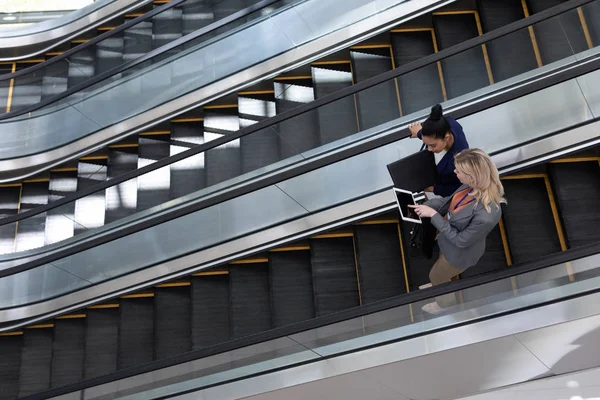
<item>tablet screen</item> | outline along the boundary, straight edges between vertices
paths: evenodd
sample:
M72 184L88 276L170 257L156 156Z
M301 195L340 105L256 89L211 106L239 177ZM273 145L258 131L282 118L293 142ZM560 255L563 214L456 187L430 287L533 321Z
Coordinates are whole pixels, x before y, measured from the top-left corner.
M395 192L397 199L403 217L416 220L420 220L419 216L416 213L414 209L408 207L408 205L415 205L412 194L396 191Z

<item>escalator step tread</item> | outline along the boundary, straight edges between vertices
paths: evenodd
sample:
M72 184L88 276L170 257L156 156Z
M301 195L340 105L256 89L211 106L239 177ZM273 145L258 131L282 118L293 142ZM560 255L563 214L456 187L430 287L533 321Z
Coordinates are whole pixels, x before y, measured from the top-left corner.
M359 114L360 127L361 131L377 126L381 124L400 117L400 112L396 87L394 80L390 80L358 93L356 97L357 106ZM351 55L354 77L357 83L376 76L388 71L392 69L392 61L391 56L384 56L376 54L369 54L358 51L351 51Z
M561 251L559 240L544 179L538 178L534 179L526 179L504 180L503 183L508 203L503 209L503 215L513 263L519 263L529 261L539 257Z
M229 340L230 334L229 279L229 275L218 275L212 276L194 277L192 281L192 337L193 347L195 350Z
M310 251L290 251L288 252L274 252L269 255L270 265L272 321L275 328L310 319L315 317L315 310L313 292Z
M100 42L96 46L96 58L95 73L98 75L111 69L117 67L123 63L124 41L124 33L121 32L110 37Z
M84 375L85 379L89 379L111 373L117 370L119 328L119 308L111 309L91 309L87 310L87 322L85 344L85 354Z
M437 65L429 65L397 78L403 113L405 115L428 108L437 103L443 102L443 97L442 86ZM429 55L434 54L433 37L431 32L405 32L401 33L392 33L391 38L395 60L395 66L399 67Z
M21 362L21 355L23 344L23 336L10 336L8 337L0 337L0 400L11 400L19 397L19 377Z
M534 30L543 64L548 64L563 59L575 53L581 52L588 49L578 14L576 10L572 10L563 14L559 17L552 18L534 25ZM565 2L562 0L528 0L527 3L530 14L535 14Z
M537 68L537 64L534 50L528 29L522 29L507 36L496 39L486 44L492 71L496 82L504 80ZM500 2L496 0L478 0L482 26L484 33L494 30L524 18L524 11L520 0L510 0Z
M269 267L268 263L233 265L229 267L232 338L238 338L253 334L270 329L272 324L271 319L269 277Z
M488 235L486 239L486 249L483 256L475 266L469 268L461 274L462 278L478 275L494 271L500 270L507 267L506 258L500 230L498 224Z
M290 146L283 142L281 144L276 131L271 128L267 128L241 138L242 171L245 173L259 169L280 161L280 146ZM240 128L244 128L275 115L275 102L270 99L260 99L244 97L238 97L238 108L240 116Z
M154 298L133 298L131 299L122 299L120 304L119 341L118 369L122 369L150 362L154 360Z
M52 361L53 329L32 329L24 331L24 341L21 359L21 365L19 387L19 396L22 397L46 390L50 388L50 382Z
M182 162L173 164L170 171L170 198L175 199L202 189L205 187L204 162L204 155L201 154L190 157ZM171 139L196 144L203 144L203 124L196 122L192 123L176 123L172 125L171 134ZM171 156L185 149L180 147L171 146Z
M355 133L358 131L356 116L356 107L353 96L347 96L343 98L317 109L321 144L323 145L337 140ZM352 75L350 72L321 68L313 67L312 72L315 97L319 98L352 85Z
M138 191L137 198L137 207L138 211L146 210L157 205L162 204L170 200L170 170L166 168L162 168L154 172L137 178ZM170 156L170 145L168 141L164 140L158 140L140 137L139 139L138 158L138 168L142 167Z
M107 189L106 194L106 205L105 222L106 224L127 216L135 212L137 201L137 187L136 180L130 180L112 188ZM107 169L107 177L110 179L120 175L137 169L138 163L137 149L135 153L109 149L109 155Z
M58 387L80 381L83 377L83 373L85 341L85 319L68 319L55 321L53 347L52 363L51 386Z
M191 295L189 286L177 287L157 288L155 292L155 358L160 359L190 351L191 347Z
M365 304L406 293L406 287L397 224L384 224L380 225L364 225L355 227L356 237L356 248L362 303Z
M570 248L600 242L600 197L600 164L596 161L589 162L567 163L556 163L549 166L558 204Z
M312 273L313 279L316 312L317 316L321 316L360 305L356 266L354 256L353 238L337 238L333 239L316 239L310 241Z
M441 62L444 76L444 81L449 99L455 98L462 95L487 86L489 83L487 71L481 46L463 52L446 59ZM434 25L440 50L442 50L463 42L467 40L478 36L478 32L474 15L470 14L462 14L458 15L434 15Z
M593 46L597 46L600 45L600 3L596 2L592 2L594 3L589 3L582 7L583 12Z

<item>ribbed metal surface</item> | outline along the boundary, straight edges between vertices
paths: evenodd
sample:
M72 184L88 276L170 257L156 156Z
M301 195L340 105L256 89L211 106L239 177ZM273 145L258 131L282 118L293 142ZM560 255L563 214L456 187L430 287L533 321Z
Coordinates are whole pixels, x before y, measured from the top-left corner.
M317 111L321 144L326 144L348 136L359 131L357 124L356 107L354 96L347 96L334 102L319 108ZM352 85L352 75L350 71L350 64L343 64L339 65L332 65L328 68L325 66L312 68L313 83L315 98L319 98Z
M571 248L600 241L600 164L596 161L588 162L550 164L549 168L562 220L564 224L566 237Z
M355 227L355 238L362 302L365 304L406 293L406 284L400 247L397 224L383 224L379 225L359 225Z
M269 254L271 285L271 305L273 326L278 327L313 318L315 314L311 265L310 250L297 251L275 252Z
M52 362L53 336L53 329L47 328L43 329L32 329L24 331L24 341L21 359L21 365L19 387L19 396L22 397L42 391L47 390L50 386L50 381Z
M361 92L357 94L356 99L358 110L361 131L377 126L381 124L400 117L400 112L396 86L393 79ZM350 52L355 83L363 81L381 74L392 69L392 61L389 48L384 48L377 54L378 49L372 49L369 53L369 49L352 51Z
M11 111L14 111L30 105L35 104L41 101L42 93L42 84L44 76L44 70L40 70L14 79ZM31 64L17 64L17 70L32 66Z
M84 374L84 379L89 379L117 371L119 327L119 308L111 308L109 309L87 309L85 347Z
M23 336L10 336L8 337L0 337L0 400L11 400L18 397L19 391L19 378L21 359L21 353L23 345Z
M353 244L353 238L334 238L330 239L315 239L310 241L312 270L316 312L317 316L324 315L360 305Z
M269 285L269 267L268 263L262 263L258 264L253 264L231 265L229 269L231 308L231 315L232 337L237 338L260 332L271 328L270 292Z
M129 215L135 212L137 203L137 179L133 179L106 190L106 204L105 223L109 223ZM137 169L138 161L137 149L118 149L120 150L109 149L109 154L107 170L107 175L109 179L133 170Z
M211 149L205 153L205 162L206 184L210 186L241 175L241 159L240 154L239 141L234 141L224 145ZM206 141L212 140L212 138L220 137L229 133L239 130L239 119L236 108L205 110L204 128Z
M111 37L100 42L95 46L96 50L95 73L97 75L123 64L124 38L124 33L122 32L111 36Z
M67 90L68 84L68 62L64 60L46 67L44 70L44 76L42 80L42 89L41 100L45 100L50 97L57 95Z
M600 45L600 3L596 2L586 4L582 9L583 13L589 31L593 46L597 46Z
M497 39L486 44L492 70L495 82L501 81L537 68L537 64L534 50L528 29L523 29L504 37ZM505 1L489 0L478 0L479 10L483 32L486 33L499 28L510 23L517 21L525 17L521 0L509 0Z
M464 278L471 276L482 274L493 271L499 270L507 267L507 262L499 226L496 226L488 235L486 238L486 250L483 256L475 266L469 268L460 275Z
M560 244L556 228L544 179L528 179L506 180L503 183L508 201L508 205L504 208L503 215L512 256L514 263L529 261L538 257L561 251Z
M576 9L560 15L560 17L547 20L535 25L534 30L542 59L543 63L546 64L562 59L571 55L588 49L580 20ZM564 2L563 0L528 0L527 4L531 15L555 6Z
M170 194L170 170L167 168L163 168L145 176L138 178L137 210L140 211L146 210L154 206L167 202ZM167 157L170 155L170 147L168 134L160 137L156 136L151 138L139 137L138 160L138 168L152 163Z
M182 287L169 287L156 289L154 302L155 306L155 358L159 359L183 353L191 350L191 294L189 285Z
M428 108L435 104L443 101L442 86L437 65L430 65L397 78L403 113L408 114L420 110ZM395 66L399 67L434 53L433 38L431 32L404 32L402 33L391 33L391 39L395 60Z
M229 279L228 275L216 275L210 276L193 277L192 282L192 344L194 349L198 349L229 340L230 336L230 317L229 294Z
M133 298L131 299L122 299L120 303L119 351L118 352L118 369L122 369L150 362L154 360L154 298Z
M133 60L143 55L152 50L152 21L146 21L141 23L140 23L129 29L125 30L124 35L124 41L125 45L123 59L125 62ZM134 71L128 73L130 74Z
M448 99L454 98L489 85L488 76L483 56L483 52L481 48L474 48L453 56L441 62ZM478 34L475 18L473 14L460 14L458 15L436 15L433 20L439 47L442 50L477 36Z
M245 173L273 164L281 159L280 152L280 146L289 146L284 142L281 143L276 131L270 127L246 136L240 139L242 163L242 171ZM275 115L275 104L272 93L264 95L256 94L257 95L243 96L238 98L238 109L240 117L240 128L244 128Z
M2 206L0 209L0 217L15 216L18 212L19 200L21 189L20 187L7 187L0 191L0 201L2 202ZM0 253L4 254L14 252L15 241L16 223L9 224L0 226Z
M205 187L204 158L204 154L200 154L171 165L170 178L170 198L175 199L188 194L192 193ZM203 124L199 120L198 122L178 123L173 123L171 127L171 139L196 145L203 143ZM171 145L171 156L187 149L188 148L178 147Z
M96 55L94 46L82 50L77 53L72 55L69 59L68 78L67 83L68 87L72 87L76 85L84 82L95 75L95 57ZM79 92L69 96L71 97L80 98L84 96L85 93Z
M53 347L51 383L52 388L62 386L79 381L83 378L83 367L85 343L85 319L78 319L55 320Z
M19 221L18 225L16 241L16 251L22 251L42 247L45 241L46 214L40 214L35 216ZM24 212L42 205L47 204L48 198L48 194L49 182L31 182L23 184L21 201L20 212Z

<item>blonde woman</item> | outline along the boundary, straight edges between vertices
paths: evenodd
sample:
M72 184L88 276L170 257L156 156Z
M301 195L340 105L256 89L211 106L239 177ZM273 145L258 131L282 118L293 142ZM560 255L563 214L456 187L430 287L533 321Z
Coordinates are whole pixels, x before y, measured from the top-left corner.
M433 199L422 205L413 206L420 217L431 218L431 222L439 232L437 239L441 254L429 274L431 284L420 286L423 288L448 282L466 269L475 265L486 251L486 237L498 223L502 214L500 204L505 203L503 186L500 181L498 171L490 157L480 149L475 148L463 150L455 156L455 174L462 184L451 196ZM437 297L435 301L424 306L423 311L433 314L438 314L445 308L455 305L456 299L454 293Z

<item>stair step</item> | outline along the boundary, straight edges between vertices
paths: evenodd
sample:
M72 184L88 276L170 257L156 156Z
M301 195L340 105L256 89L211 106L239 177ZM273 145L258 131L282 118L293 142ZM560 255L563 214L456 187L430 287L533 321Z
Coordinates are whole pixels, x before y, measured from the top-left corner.
M85 348L84 379L90 379L112 373L117 371L119 332L119 307L111 308L96 308L87 310Z
M85 350L85 319L78 318L76 319L56 319L54 329L54 337L52 351L52 362L51 387L58 387L77 382L83 379L84 350Z
M192 347L191 342L191 320L190 315L192 314L191 299L191 291L190 286L173 287L157 288L155 292L154 307L155 305L155 337L154 341L155 355L155 359L161 359L177 354L181 354L190 351Z
M192 280L192 345L195 350L229 340L231 333L229 298L229 275L213 275L209 276L194 277Z
M143 298L122 298L120 302L119 342L118 351L118 369L123 369L150 362L154 360L154 296Z
M238 338L261 332L270 329L272 325L270 307L271 302L270 299L269 266L266 262L259 264L231 265L229 271L231 318L232 338Z
M26 329L24 333L23 349L21 357L21 365L19 385L19 397L28 396L46 390L50 388L51 367L53 362L52 357L53 339L54 329L41 328L39 329Z

